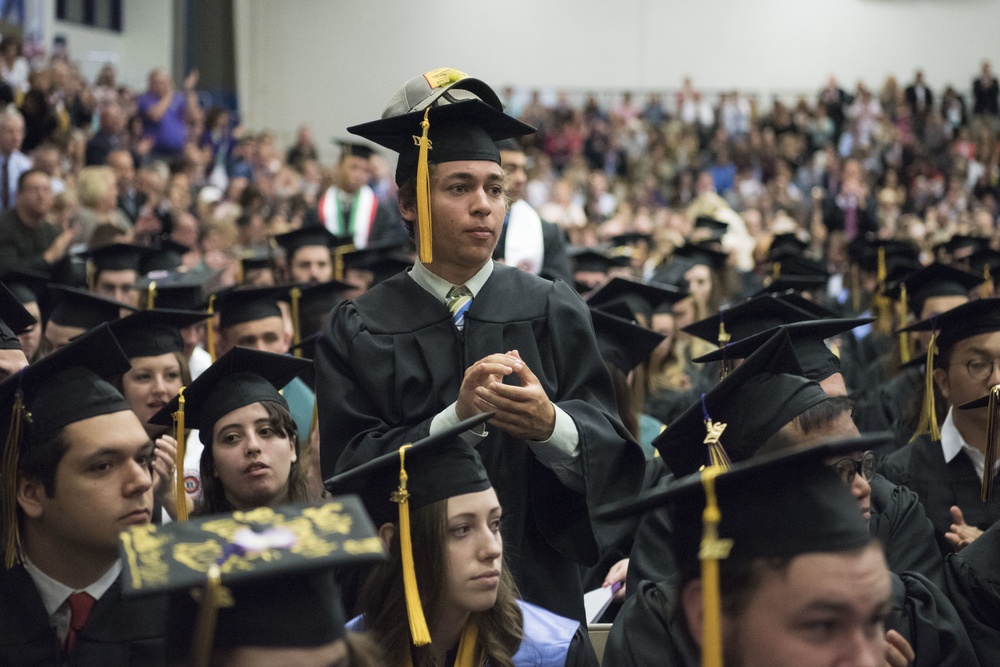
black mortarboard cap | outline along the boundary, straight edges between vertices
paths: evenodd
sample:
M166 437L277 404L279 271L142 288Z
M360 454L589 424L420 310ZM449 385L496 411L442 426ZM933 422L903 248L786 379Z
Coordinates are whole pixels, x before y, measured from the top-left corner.
M893 239L880 239L867 236L863 237L859 236L848 245L848 257L863 270L872 273L877 272L879 250L883 249L887 267L892 258L904 259L913 262L919 262L919 250L912 242Z
M787 332L778 330L774 336L668 426L653 442L667 466L677 476L690 474L709 464L709 449L705 442L707 418L715 424L727 424L718 441L733 462L747 460L772 436L805 410L828 398L819 384L804 377Z
M610 245L613 247L634 245L641 242L652 243L653 239L652 235L647 233L633 231L617 235L610 239Z
M983 281L975 274L944 264L936 262L915 272L911 273L900 283L905 285L909 311L918 316L922 312L925 301L930 298L944 296L968 296L970 292ZM897 299L901 293L899 285L896 285L890 295Z
M984 248L972 254L968 259L970 270L975 274L985 281L987 274L992 280L997 281L1000 274L1000 252L989 248Z
M688 243L675 249L674 256L688 259L692 262L692 266L700 264L707 266L716 271L721 270L725 267L728 257L727 253L710 248L702 244Z
M274 240L284 249L290 258L299 248L310 246L322 246L331 248L339 244L338 237L327 230L325 226L319 225L305 227L275 236Z
M831 275L823 263L798 255L786 253L779 253L772 258L772 274L776 273L779 278L787 275L823 278L824 283Z
M809 313L814 317L819 319L830 318L837 318L838 314L829 308L804 297L795 290L783 290L781 291L771 291L763 292L770 296Z
M258 270L268 268L273 268L275 261L274 251L270 247L266 249L258 249L246 251L240 255L238 259L244 274L248 271Z
M943 250L952 256L958 255L970 255L984 248L988 247L989 240L985 238L961 234L954 234L949 240L936 246L934 250Z
M239 647L306 648L326 645L344 636L345 616L333 570L337 566L366 564L384 558L383 545L357 497L336 497L320 505L290 505L196 518L188 521L131 528L120 535L119 547L124 567L123 583L125 596L169 592L167 623L167 660L184 662L193 648L206 665L212 650ZM217 604L223 590L231 600L231 604Z
M776 257L783 255L801 256L808 247L808 242L800 238L797 234L789 232L775 235L772 240L768 250L768 259L772 260Z
M49 316L48 320L64 326L77 327L89 330L104 322L109 322L119 319L122 309L134 312L135 308L122 303L92 294L82 289L53 285L49 287L55 300L55 304Z
M165 309L139 311L111 323L110 327L118 340L127 357L131 359L138 357L156 356L172 352L181 352L184 348L184 343L179 330L206 319L208 315L204 312L196 311Z
M235 410L260 401L274 401L288 408L287 402L279 392L285 386L312 366L312 361L246 348L234 347L209 367L185 389L185 424L187 428L199 429L199 437L205 446L211 442L213 427L220 418ZM149 420L150 424L169 425L173 423L173 413L178 410L179 397L175 397Z
M155 282L155 290L154 307L161 308L196 310L202 309L206 304L208 293L218 288L221 282L222 271L199 270L184 272L174 272L155 280L149 279L141 279L137 285L140 291L147 293L150 284Z
M626 375L649 357L654 348L665 339L663 335L637 325L628 320L591 306L591 314L600 353L604 361L618 368Z
M164 238L141 259L139 267L141 274L146 275L155 272L172 271L182 266L183 262L183 256L191 250L189 247L166 238Z
M121 394L104 379L129 371L130 364L107 326L102 325L86 333L0 383L0 405L7 406L0 413L0 431L6 438L2 461L10 468L4 472L0 505L0 524L4 531L4 542L0 550L4 551L6 567L10 567L21 557L16 508L16 474L19 457L26 451L56 434L66 425L97 416L130 410Z
M370 158L375 151L370 145L341 139L336 139L332 141L340 148L342 158L350 156L366 159Z
M92 262L96 271L115 270L128 270L139 271L142 258L152 251L147 247L123 243L116 243L85 251L84 256Z
M812 314L771 296L766 294L749 300L741 304L720 310L717 314L683 327L683 331L716 345L723 345L726 341L719 341L720 323L729 337L730 343L784 324L814 319Z
M25 331L37 322L33 316L25 309L17 297L4 284L0 282L0 349L21 349L17 335Z
M724 360L745 359L770 340L777 331L782 330L788 333L795 355L801 367L803 376L818 382L841 371L840 359L828 348L824 341L829 338L845 333L859 326L873 322L874 318L856 318L852 319L826 319L798 322L785 325L728 344L719 349L692 360L697 363L704 363Z
M373 274L373 286L407 269L413 265L413 259L410 253L405 250L405 246L398 243L370 245L365 248L343 253L342 257L345 268L369 271Z
M766 288L755 293L753 296L758 296L764 294L789 291L798 292L813 292L825 290L828 282L828 278L816 276L783 274L778 278L771 281Z
M405 452L405 466L410 509L417 509L454 496L482 491L492 486L478 453L460 437L462 433L484 423L493 414L483 413L413 443ZM361 495L366 508L376 525L395 521L398 517L397 503L390 499L400 483L400 455L397 450L331 477L325 483L327 490L336 495L354 493Z
M569 249L567 253L572 263L574 271L580 271L599 272L606 273L616 267L623 266L622 259L609 257L605 252L598 248L584 247L574 247Z
M428 163L441 163L460 160L486 160L500 164L497 140L534 133L534 128L504 113L503 106L495 92L485 83L452 69L442 68L409 80L393 97L383 112L381 119L349 127L348 131L399 153L395 181L400 185L417 173L419 146L414 137L420 138L426 110L429 123L427 136L431 143L427 156Z
M646 283L635 280L619 277L612 277L594 289L586 298L588 305L595 309L620 299L625 301L634 313L649 315L665 304L674 304L686 297L688 293L674 286L652 282Z
M48 275L39 272L27 270L10 271L3 275L2 281L11 291L21 304L36 303L41 307L41 302L47 294L48 286L52 281Z
M350 294L359 288L355 284L334 280L301 288L301 295L299 299L299 335L303 338L310 336L321 329L327 316L337 304L344 300Z
M730 225L726 222L710 216L697 216L694 222L694 228L699 229L708 229L714 232L725 233L728 229Z
M936 359L941 359L945 351L960 341L982 334L1000 330L1000 298L985 298L965 303L940 314L918 322L900 330L909 332L922 331L937 331L936 342L939 352Z
M835 553L860 549L871 542L870 530L859 514L858 506L849 489L825 461L872 448L889 441L885 434L874 434L779 452L734 465L713 480L722 519L718 526L718 538L732 542L727 560L739 562L771 558L788 558L807 553ZM670 507L674 534L672 544L679 564L686 569L697 565L703 534L702 518L706 503L702 474L692 474L665 486L598 509L598 516L612 518L634 515L656 508Z
M290 301L289 286L268 286L257 288L250 288L228 289L217 294L214 305L216 311L219 315L219 325L222 329L238 324L263 319L269 317L281 317L282 313L278 305L278 301Z

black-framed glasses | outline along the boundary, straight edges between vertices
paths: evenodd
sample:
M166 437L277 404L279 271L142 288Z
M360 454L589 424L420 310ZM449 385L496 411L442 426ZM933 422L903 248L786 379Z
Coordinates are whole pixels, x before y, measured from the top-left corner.
M867 481L871 481L875 472L876 460L876 454L872 451L865 451L860 459L846 458L840 459L833 463L831 466L844 482L848 486L852 485L858 473Z
M966 362L966 367L970 377L974 380L979 381L984 381L993 375L997 363L1000 359L975 358Z

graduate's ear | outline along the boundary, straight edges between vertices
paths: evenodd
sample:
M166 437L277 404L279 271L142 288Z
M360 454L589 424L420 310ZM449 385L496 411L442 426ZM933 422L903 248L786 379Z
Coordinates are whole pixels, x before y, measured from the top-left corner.
M933 371L934 380L944 399L950 403L949 390L950 389L948 381L948 370L941 368L935 368Z
M44 500L47 496L41 480L19 476L16 484L17 490L16 496L18 505L29 519L37 519L42 516L44 507Z
M379 529L379 537L383 544L386 550L390 550L395 533L395 527L393 523L388 522L383 524Z
M703 616L702 583L700 579L696 579L685 585L681 593L681 600L687 626L691 636L698 646L702 646L703 628Z

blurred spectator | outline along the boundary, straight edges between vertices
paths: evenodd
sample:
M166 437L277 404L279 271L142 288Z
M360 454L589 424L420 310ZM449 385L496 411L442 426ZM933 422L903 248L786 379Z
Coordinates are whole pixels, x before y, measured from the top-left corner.
M0 210L7 210L14 206L14 202L20 176L32 167L31 160L20 150L24 139L25 123L21 113L11 107L7 107L0 112L0 159L2 163L0 167Z
M85 165L90 166L104 165L110 152L127 147L126 118L121 106L116 102L109 102L100 111L98 131L89 140L86 145Z
M15 35L6 35L0 43L0 77L19 97L28 91L28 80L30 72L29 63L22 53L23 41Z
M1000 86L997 79L992 73L990 62L984 60L981 65L980 75L974 80L972 88L974 101L973 106L973 114L978 115L996 116L1000 110Z
M169 160L178 157L182 151L187 139L187 122L193 119L200 109L195 91L198 80L198 70L191 71L184 81L184 93L176 91L173 81L164 69L156 69L149 73L147 91L136 99L137 112L142 120L144 135L153 138L152 157Z
M89 245L95 229L101 224L111 224L127 233L131 231L131 225L128 219L117 207L118 190L114 171L109 166L87 166L80 171L77 181L77 193L80 205L80 210L77 217L80 225L79 241Z

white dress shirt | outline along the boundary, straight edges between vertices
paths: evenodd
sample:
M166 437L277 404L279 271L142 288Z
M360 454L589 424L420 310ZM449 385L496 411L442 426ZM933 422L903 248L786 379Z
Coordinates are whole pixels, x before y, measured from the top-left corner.
M33 580L42 600L49 617L51 627L55 630L60 645L64 644L68 633L71 614L67 601L71 594L85 592L91 595L95 600L99 600L107 591L117 579L122 570L121 562L116 560L113 566L98 579L83 589L75 589L65 585L41 571L38 567L25 558L24 565L26 570Z

